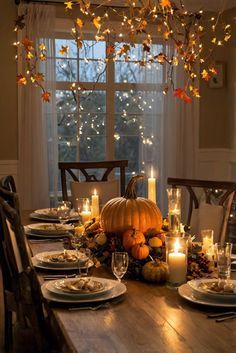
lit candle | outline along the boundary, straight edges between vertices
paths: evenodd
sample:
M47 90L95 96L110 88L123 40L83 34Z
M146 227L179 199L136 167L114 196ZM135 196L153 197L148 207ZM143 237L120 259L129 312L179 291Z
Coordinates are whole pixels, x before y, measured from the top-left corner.
M97 193L96 189L94 189L94 194L92 196L92 217L96 217L99 216L99 195Z
M180 284L185 282L186 280L186 270L187 272L186 256L184 253L179 251L180 250L180 246L179 239L177 238L174 245L174 252L169 253L168 257L169 273L169 282L175 284Z
M89 199L86 199L83 205L83 209L81 213L82 221L82 223L84 223L90 220L91 219L91 215L90 206Z
M156 202L156 178L153 177L153 169L151 169L151 177L148 178L148 199L154 202L155 204Z

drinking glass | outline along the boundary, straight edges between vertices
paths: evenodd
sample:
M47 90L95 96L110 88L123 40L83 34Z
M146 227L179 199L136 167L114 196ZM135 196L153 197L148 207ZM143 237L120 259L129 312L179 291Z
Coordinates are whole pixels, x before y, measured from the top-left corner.
M88 275L89 262L90 262L91 257L91 253L90 249L86 248L80 248L79 253L79 259L78 263L79 271L79 276L83 277Z
M123 277L127 270L129 261L128 253L126 252L113 252L112 255L112 260L111 265L113 273L120 283L122 277Z
M71 206L71 202L69 201L63 201L59 203L58 202L57 211L57 215L59 220L61 224L65 224L69 219L70 218Z
M228 243L220 244L222 243L217 243L216 245L215 243L216 257L217 265L217 269L219 281L219 285L227 283L227 282L230 278L231 272L231 259L232 247L232 243Z

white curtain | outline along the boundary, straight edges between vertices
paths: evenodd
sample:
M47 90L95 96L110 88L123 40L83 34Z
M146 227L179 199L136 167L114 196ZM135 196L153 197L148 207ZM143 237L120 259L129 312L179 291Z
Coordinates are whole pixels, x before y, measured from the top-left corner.
M21 206L22 209L35 209L49 206L50 202L49 185L49 165L48 160L49 156L48 145L48 140L55 139L55 106L54 101L55 77L55 69L52 61L49 58L42 66L38 68L39 72L43 69L46 76L45 86L51 93L51 103L42 103L40 88L36 88L29 84L20 90L19 99L19 183L18 187L20 196ZM27 10L27 14L26 25L27 31L24 35L34 42L35 49L41 43L45 43L47 50L47 57L54 56L54 45L53 36L55 15L53 6L37 4L24 4L19 6L19 13L22 14ZM55 155L55 150L51 148L50 159L56 162ZM48 136L49 131L52 137ZM54 159L51 157L54 152Z

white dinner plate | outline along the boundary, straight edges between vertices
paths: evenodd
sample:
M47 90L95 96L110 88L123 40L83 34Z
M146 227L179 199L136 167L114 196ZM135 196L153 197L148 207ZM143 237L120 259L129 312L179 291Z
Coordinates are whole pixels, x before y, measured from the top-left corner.
M77 264L73 264L66 266L53 266L49 264L46 264L42 263L39 261L34 257L31 258L34 267L41 269L50 270L62 271L67 270L78 270L78 266ZM88 267L91 268L94 264L92 260L89 260Z
M77 259L81 259L86 260L89 258L84 254L78 251L78 252L75 250L66 250L68 257L72 256L76 256L78 258L73 261L68 261L54 262L49 259L53 256L56 257L61 254L63 254L63 250L59 251L49 251L38 253L35 256L36 260L40 262L44 265L49 265L53 267L65 267L73 265L77 265L78 261Z
M181 297L193 303L210 306L217 307L236 307L236 301L235 303L225 302L207 299L208 298L196 298L193 291L189 285L187 284L183 284L178 288L178 292Z
M66 289L62 289L61 286L62 283L68 283L73 282L81 279L71 278L61 279L48 282L47 283L46 287L48 291L54 294L59 295L65 297L71 297L75 298L84 299L92 298L105 295L108 291L110 291L117 285L116 281L113 281L101 278L91 277L81 278L87 280L89 280L88 279L100 282L103 287L103 288L96 292L84 293L80 293L77 291L71 291Z
M69 224L64 224L46 223L34 223L26 226L30 231L31 233L43 235L61 235L74 230L74 226Z
M25 233L27 236L39 238L48 238L52 239L63 238L70 236L72 236L72 234L68 232L67 232L63 234L37 234L33 232L31 232L31 230L26 226L23 228L25 229Z
M209 299L227 302L232 302L236 303L236 293L226 293L228 292L220 293L215 292L204 288L204 285L211 283L217 282L217 279L210 279L202 278L200 279L192 280L188 282L188 284L191 288L192 289L195 296L196 297ZM236 286L236 282L235 280L231 280L231 282L234 286L234 289Z
M47 288L48 284L50 287L50 282L54 281L46 282L41 286L42 293L45 299L61 303L78 303L76 304L90 303L103 301L110 300L114 298L118 297L124 294L127 290L126 286L122 283L116 280L102 279L112 283L112 289L100 296L91 297L87 298L76 298L73 296L58 295L58 294L50 292ZM100 277L99 280L101 280Z
M30 214L30 217L31 219L45 222L45 221L48 222L59 222L59 221L58 217L50 217L38 214L34 212ZM75 222L79 220L79 216L72 215L69 219L69 222Z

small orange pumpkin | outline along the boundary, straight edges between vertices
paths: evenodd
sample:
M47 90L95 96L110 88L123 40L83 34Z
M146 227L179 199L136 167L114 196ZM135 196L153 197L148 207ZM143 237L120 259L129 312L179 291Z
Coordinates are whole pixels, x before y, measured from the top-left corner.
M151 238L150 237L148 244L152 247L154 248L158 248L162 246L163 245L162 241L159 237L155 236Z
M149 255L149 248L146 244L142 243L140 244L135 244L131 249L131 254L135 259L139 260L146 259Z
M123 245L126 251L130 250L130 248L131 248L136 244L144 243L145 241L145 237L143 233L137 230L133 229L128 229L130 230L126 230L123 235Z
M146 281L160 283L166 281L168 277L169 272L167 263L164 262L159 260L153 260L155 261L150 261L145 264L142 269L142 273L143 277Z

